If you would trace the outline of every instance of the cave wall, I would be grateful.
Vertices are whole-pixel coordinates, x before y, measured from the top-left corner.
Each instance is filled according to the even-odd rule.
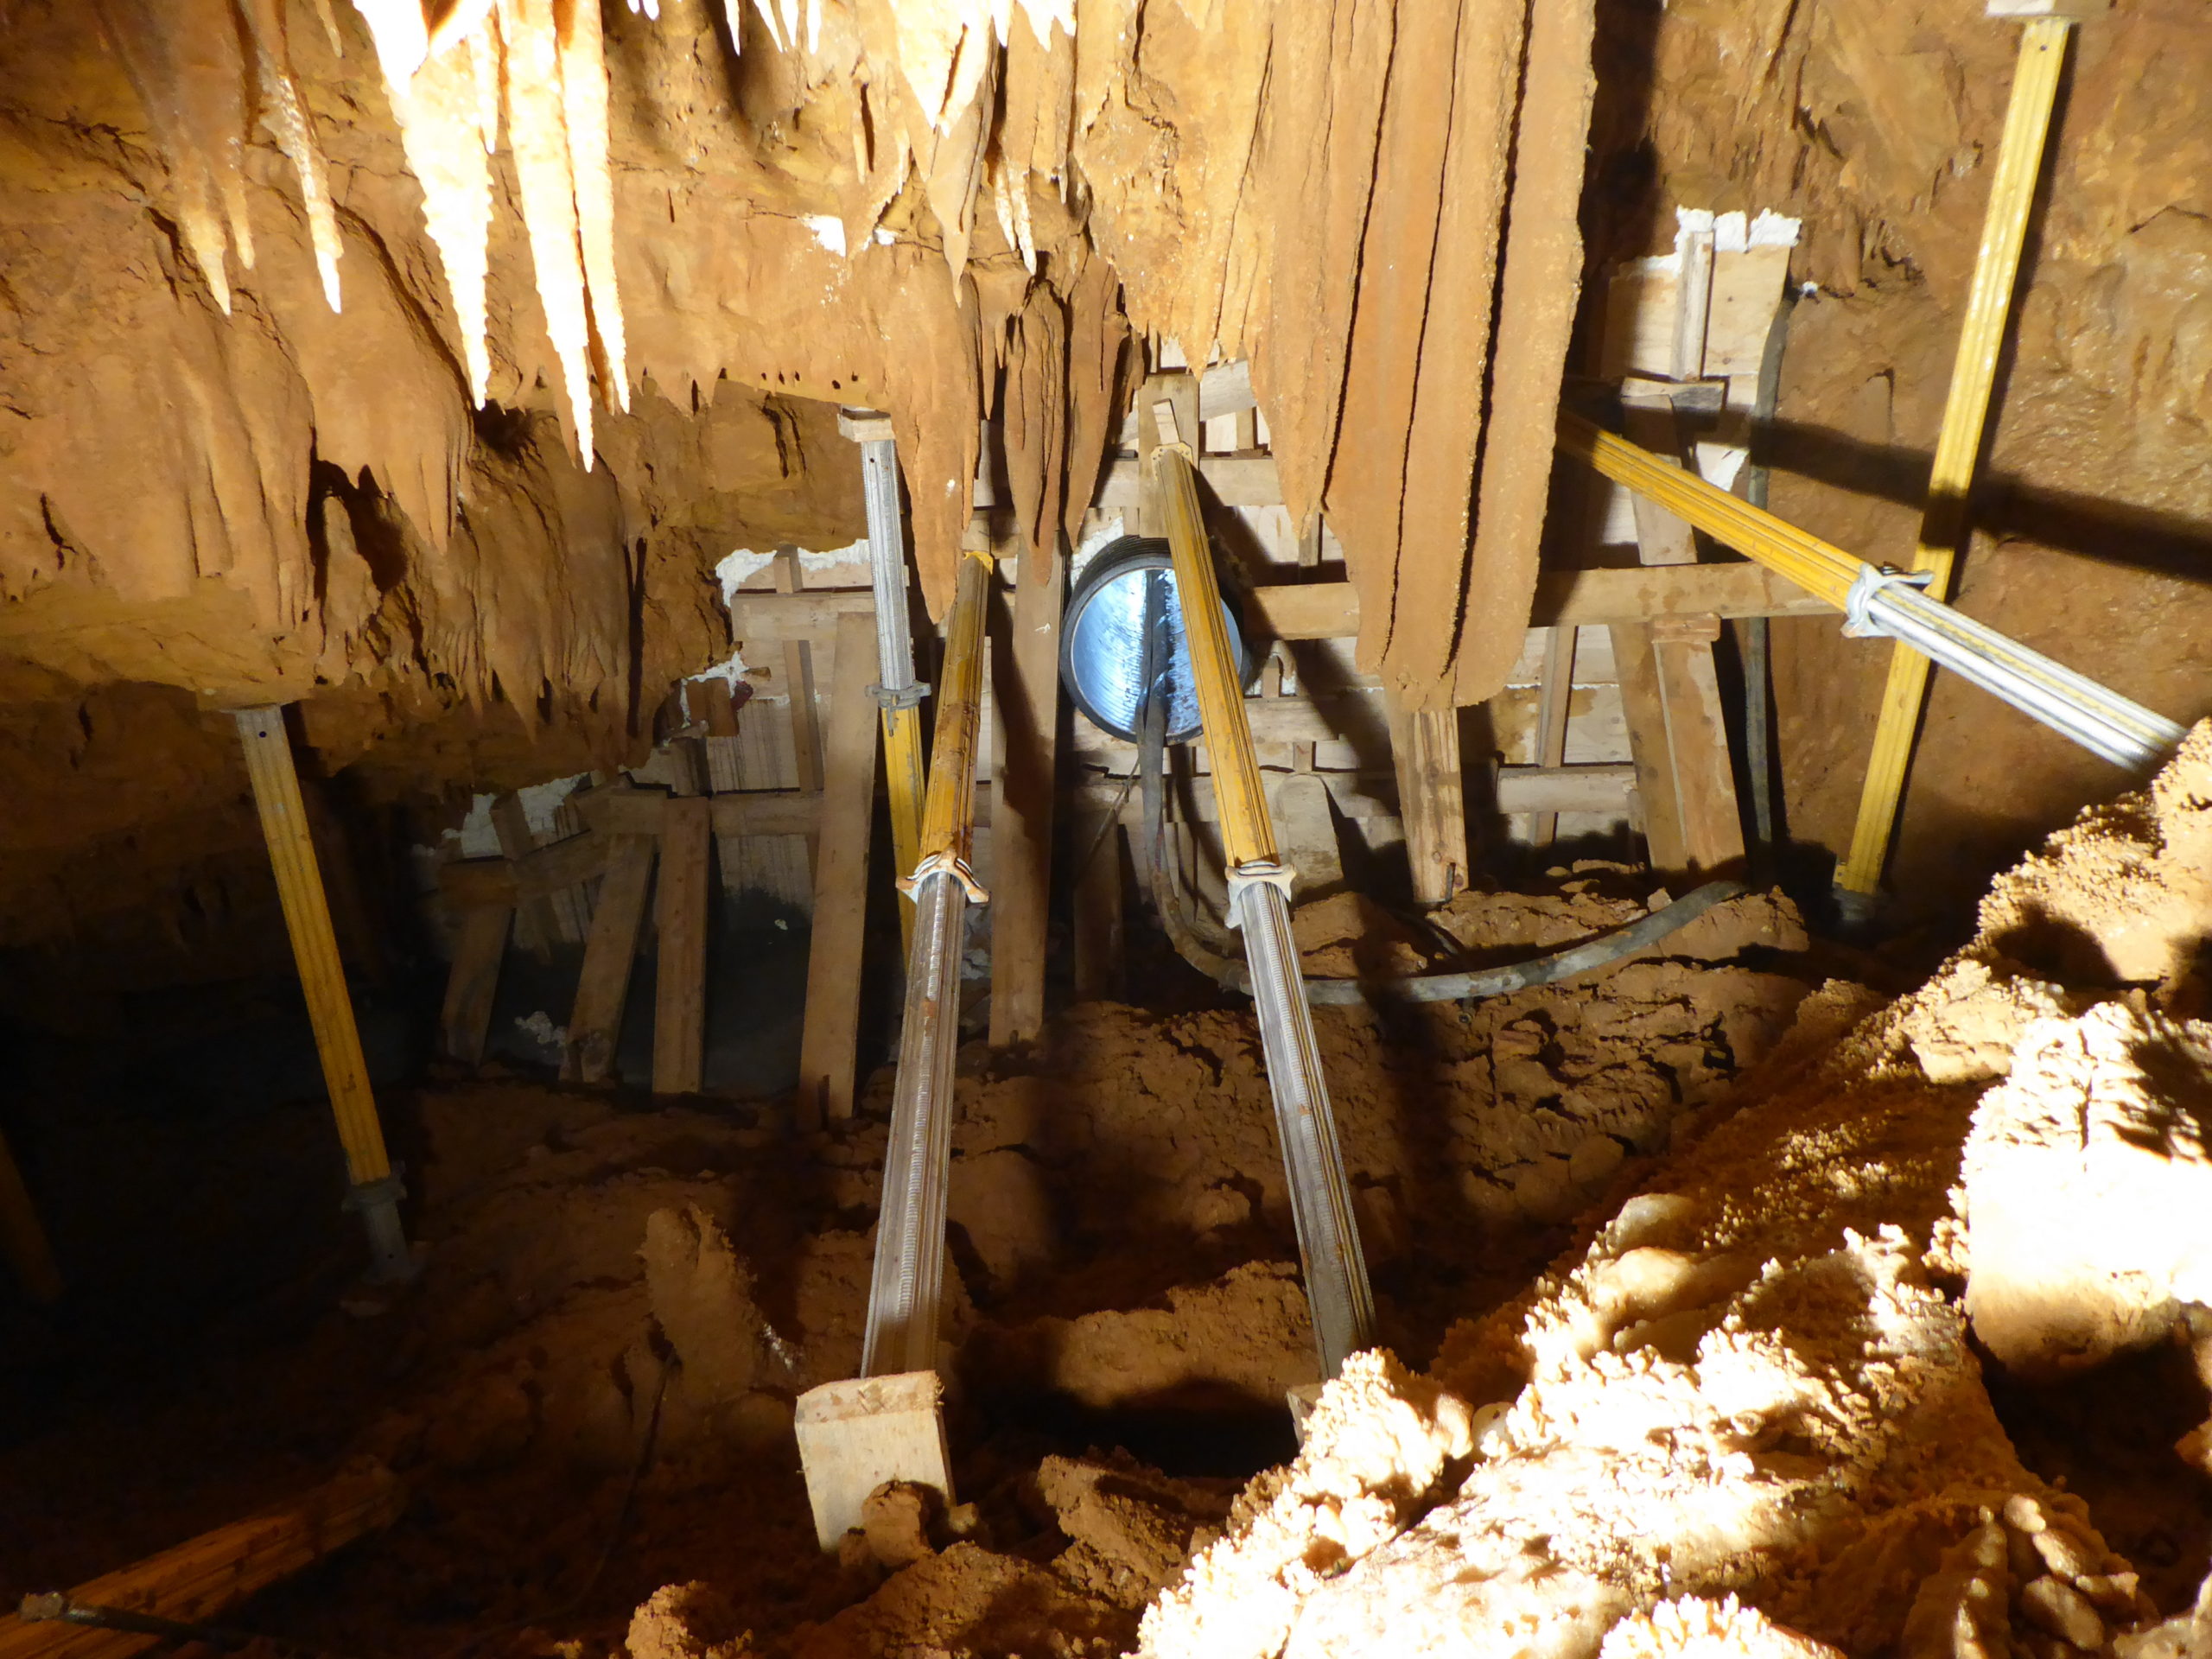
[[[1795,308],[1784,367],[1771,501],[1779,514],[1875,561],[1909,563],[2017,51],[2018,29],[1967,5],[1936,9],[1891,0],[1806,4],[1789,0],[1618,0],[1607,12],[1609,100],[1592,175],[1593,258],[1636,257],[1671,238],[1674,205],[1779,210],[1805,220],[1793,276],[1820,288]],[[2212,84],[2199,7],[2168,0],[2123,0],[2077,29],[2029,246],[1957,602],[1968,613],[2183,723],[2212,709],[2212,672],[2199,644],[2212,628],[2212,479],[2202,464],[2212,383]],[[1891,880],[1913,909],[1961,914],[1990,874],[2088,801],[2123,786],[2115,771],[1980,692],[1938,672],[1911,775]],[[1843,639],[1830,621],[1776,623],[1776,690],[1789,828],[1798,839],[1840,854],[1848,844],[1890,648]]]

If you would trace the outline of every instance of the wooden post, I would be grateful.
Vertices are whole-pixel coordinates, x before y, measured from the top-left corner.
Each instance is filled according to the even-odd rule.
[[[1669,871],[1708,870],[1742,858],[1744,848],[1739,808],[1711,650],[1719,633],[1716,617],[1690,617],[1644,625],[1615,626],[1611,631],[1644,815],[1647,848],[1654,868]],[[1651,567],[1695,563],[1694,536],[1686,521],[1637,493],[1633,496],[1641,562]],[[1680,427],[1671,402],[1630,397],[1624,409],[1629,434],[1669,463],[1679,465]],[[1691,348],[1683,343],[1697,307],[1695,283],[1682,282],[1676,335],[1678,358]],[[1703,350],[1704,327],[1700,315],[1694,329],[1695,349]],[[1703,250],[1709,295],[1710,248]]]
[[[1654,623],[1649,629],[1657,679],[1674,763],[1676,808],[1685,867],[1693,873],[1710,874],[1743,861],[1745,842],[1713,653],[1720,626],[1716,618],[1699,618]]]
[[[1563,766],[1567,724],[1571,715],[1576,639],[1574,624],[1554,625],[1549,629],[1542,671],[1534,765],[1548,769]],[[1537,848],[1548,847],[1555,840],[1558,813],[1548,811],[1532,814],[1531,843]]]
[[[798,788],[815,792],[822,788],[822,756],[810,646],[802,640],[789,640],[783,648],[785,677],[789,696]],[[777,552],[773,576],[779,593],[797,594],[803,588],[803,573],[796,547],[781,547]]]
[[[702,1084],[705,977],[711,829],[709,800],[702,796],[671,798],[664,808],[657,914],[658,951],[652,1089],[656,1094],[696,1094]]]
[[[991,906],[992,997],[989,1039],[994,1047],[1033,1039],[1043,1024],[1057,760],[1059,621],[1065,584],[1065,563],[1053,550],[1033,550],[1021,560],[1008,610],[1009,628],[994,677],[996,722],[1002,755],[990,830],[994,873]]]
[[[803,1130],[851,1116],[853,1109],[879,710],[870,691],[875,658],[874,619],[862,614],[840,617],[824,763],[824,785],[801,1052],[798,1118]]]
[[[1467,886],[1468,847],[1457,709],[1405,710],[1393,696],[1389,702],[1390,734],[1415,900],[1425,905],[1443,905]]]
[[[1948,601],[1955,560],[1969,536],[1968,505],[2047,136],[2073,21],[2055,5],[1997,10],[1992,14],[2026,16],[1953,372],[1938,435],[1912,569],[1931,573],[1928,593]],[[1894,644],[1850,849],[1836,875],[1836,887],[1865,901],[1878,893],[1890,849],[1932,666],[1924,655]]]
[[[63,1285],[45,1229],[5,1137],[0,1135],[0,1254],[5,1256],[26,1296],[35,1304],[48,1305],[60,1300]]]
[[[1074,993],[1077,1001],[1121,1001],[1125,998],[1122,940],[1122,833],[1119,822],[1087,819],[1081,823],[1077,842],[1082,851],[1096,849],[1076,879],[1074,918]]]
[[[594,916],[569,1021],[562,1075],[565,1080],[597,1084],[612,1079],[623,1015],[644,917],[646,895],[658,849],[658,836],[624,833],[614,839]]]
[[[1626,623],[1609,628],[1636,773],[1638,806],[1649,865],[1657,871],[1681,871],[1688,864],[1677,803],[1675,762],[1669,740],[1665,705],[1649,626]]]
[[[281,708],[264,706],[235,711],[234,717],[285,918],[353,1189],[351,1202],[361,1213],[371,1239],[374,1277],[409,1277],[413,1270],[396,1207],[402,1192],[389,1160],[302,804],[298,779]]]
[[[442,1014],[443,1050],[450,1058],[472,1066],[480,1064],[486,1049],[499,973],[516,907],[501,902],[468,906],[461,912]]]

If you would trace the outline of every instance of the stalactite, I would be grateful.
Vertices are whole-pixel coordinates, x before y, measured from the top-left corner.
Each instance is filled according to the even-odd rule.
[[[609,151],[607,86],[598,0],[568,0],[569,15],[560,39],[561,85],[582,257],[587,283],[592,326],[599,335],[607,379],[618,405],[626,412],[629,402],[624,326],[617,288],[614,251],[614,202]]]
[[[581,457],[588,470],[593,460],[592,405],[588,357],[588,322],[584,274],[579,244],[576,194],[560,82],[560,55],[552,0],[499,0],[507,133],[517,173],[524,220],[548,338],[563,372]]]
[[[291,74],[282,0],[250,0],[242,11],[252,40],[263,118],[297,174],[324,296],[334,312],[342,309],[338,265],[343,249],[322,158],[308,116]]]
[[[423,192],[423,218],[445,270],[473,396],[480,406],[486,395],[489,371],[485,300],[492,202],[490,170],[486,158],[497,135],[496,44],[478,33],[458,48],[431,55],[429,32],[416,0],[354,0],[371,29],[408,162]],[[483,83],[488,74],[493,86],[487,126]]]
[[[148,0],[99,0],[97,9],[105,30],[137,92],[171,175],[174,207],[185,244],[225,315],[232,308],[226,255],[235,245],[243,268],[252,265],[252,246],[244,198],[245,73],[235,26],[221,7],[202,6],[205,16],[188,16]]]

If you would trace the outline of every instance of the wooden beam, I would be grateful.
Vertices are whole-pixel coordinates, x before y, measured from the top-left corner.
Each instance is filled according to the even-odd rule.
[[[477,905],[461,912],[442,1008],[441,1027],[444,1051],[450,1058],[472,1066],[481,1063],[486,1045],[500,969],[515,911],[512,902],[493,902]]]
[[[1763,567],[1747,563],[1540,572],[1529,626],[1605,625],[1694,614],[1722,617],[1836,615],[1836,609]],[[1262,632],[1287,640],[1349,638],[1358,632],[1359,615],[1357,591],[1349,582],[1266,585],[1249,590]]]
[[[1630,792],[1637,787],[1637,771],[1632,764],[1589,763],[1578,765],[1502,766],[1497,773],[1496,789],[1498,810],[1504,813],[1526,812],[1552,814],[1568,812],[1626,814]]]
[[[1058,752],[1059,620],[1065,588],[1065,562],[1052,556],[1042,571],[1025,571],[1017,578],[994,674],[995,720],[1001,755],[991,842],[994,871],[991,906],[992,994],[989,1041],[995,1047],[1032,1040],[1043,1026]]]
[[[1281,506],[1284,499],[1276,462],[1272,455],[1209,455],[1199,457],[1199,474],[1211,497],[1226,507]],[[1101,511],[1126,511],[1139,505],[1141,489],[1141,463],[1133,458],[1115,461],[1104,474],[1095,505]]]
[[[873,616],[861,612],[840,618],[824,759],[824,779],[798,1098],[799,1128],[817,1129],[823,1122],[849,1118],[854,1109],[860,992],[863,961],[870,834],[874,809],[879,709],[868,689],[875,675]]]
[[[291,1576],[365,1534],[393,1523],[404,1508],[405,1488],[387,1469],[373,1466],[339,1476],[281,1510],[220,1527],[163,1553],[72,1587],[66,1599],[76,1605],[121,1608],[181,1623],[203,1624],[214,1620],[261,1589]],[[0,1659],[127,1659],[166,1640],[153,1634],[109,1630],[50,1619],[24,1618],[19,1613],[0,1617]]]
[[[234,717],[273,871],[351,1181],[356,1186],[384,1181],[391,1171],[300,792],[297,775],[281,708],[266,706],[235,711]]]
[[[613,836],[569,1019],[562,1074],[564,1080],[595,1084],[613,1078],[618,1042],[658,845],[658,836],[627,833]]]
[[[594,828],[538,849],[517,861],[500,857],[448,861],[437,873],[441,893],[448,904],[459,909],[485,904],[514,905],[524,899],[572,889],[599,876],[606,862],[607,838]]]
[[[695,796],[670,799],[664,810],[657,910],[658,954],[654,1033],[653,1093],[665,1095],[698,1093],[702,1081],[711,820],[707,797]]]
[[[1426,905],[1444,905],[1467,886],[1469,855],[1457,709],[1407,710],[1390,699],[1390,734],[1415,901]]]

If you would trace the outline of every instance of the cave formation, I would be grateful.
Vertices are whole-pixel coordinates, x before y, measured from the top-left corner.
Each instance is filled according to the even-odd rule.
[[[11,0],[0,6],[0,1657],[234,1649],[445,1659],[1433,1654],[2162,1659],[2212,1650],[2212,60],[2190,0]],[[1882,618],[1928,600],[2076,674],[2150,736],[2115,764],[1938,652],[1934,669]]]

